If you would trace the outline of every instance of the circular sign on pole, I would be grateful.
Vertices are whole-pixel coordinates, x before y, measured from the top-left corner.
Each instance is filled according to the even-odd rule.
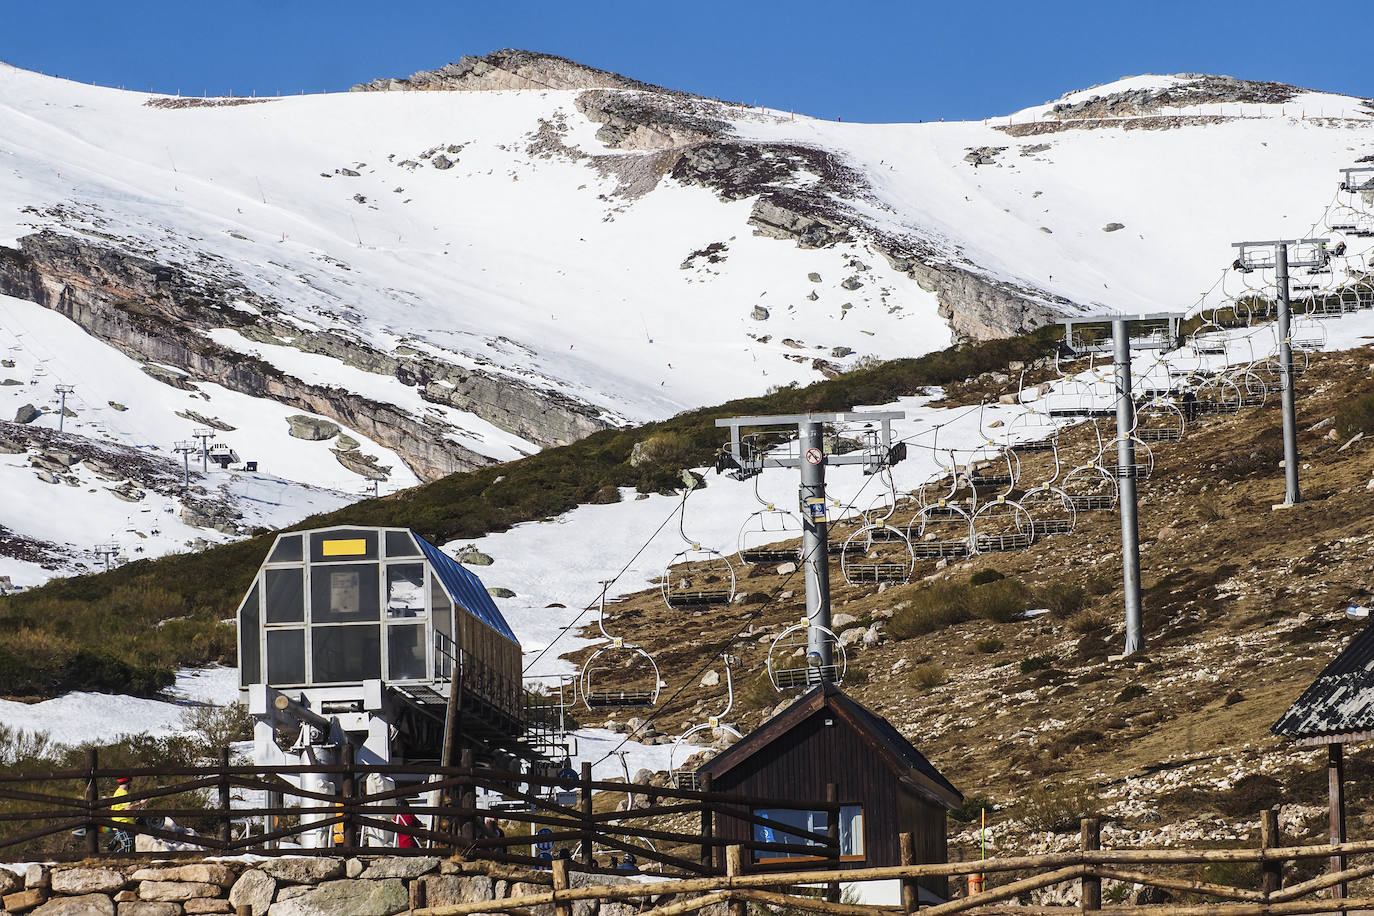
[[[819,465],[822,461],[823,457],[821,449],[814,447],[806,449],[805,456],[805,460],[812,465]]]

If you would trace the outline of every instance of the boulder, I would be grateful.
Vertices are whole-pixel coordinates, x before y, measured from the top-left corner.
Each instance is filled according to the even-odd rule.
[[[367,866],[362,860],[356,857],[352,857],[345,861],[345,877],[350,878],[356,878],[360,876]]]
[[[129,878],[134,881],[176,881],[214,884],[224,888],[235,884],[236,875],[234,870],[228,866],[216,863],[199,863],[180,866],[147,868],[139,869]]]
[[[18,424],[27,424],[31,423],[39,417],[40,413],[34,405],[30,404],[23,404],[17,411],[13,421]]]
[[[218,885],[202,882],[162,881],[145,880],[139,884],[138,893],[141,900],[162,901],[181,901],[196,897],[212,897],[218,895],[221,889]]]
[[[858,618],[854,615],[842,612],[834,615],[831,621],[831,629],[838,632],[841,629],[857,622]]]
[[[456,558],[460,563],[471,566],[479,566],[483,567],[493,565],[494,559],[490,556],[482,552],[473,546],[468,546],[458,553]]]
[[[394,878],[413,879],[438,869],[439,859],[435,857],[384,857],[375,860],[366,868],[360,877],[369,880],[376,880]]]
[[[445,155],[441,153],[433,157],[430,161],[432,166],[439,170],[446,170],[451,168],[456,163]]]
[[[811,272],[807,275],[809,281],[813,283],[818,283],[822,282],[822,276],[817,272]]]
[[[756,305],[752,308],[751,315],[752,320],[761,321],[767,320],[770,316],[769,310],[762,306]]]
[[[116,908],[112,898],[102,894],[79,895],[54,898],[32,910],[31,916],[115,916]],[[14,909],[9,906],[7,899],[7,908]]]
[[[269,911],[270,916],[334,916],[345,913],[355,916],[387,916],[404,911],[409,907],[408,892],[402,880],[393,878],[379,881],[345,879],[326,882],[290,899],[273,904]]]
[[[120,902],[117,907],[118,916],[182,916],[183,908],[180,904],[172,902],[136,901]]]
[[[714,670],[710,670],[701,679],[699,686],[704,687],[714,687],[719,685],[720,681],[720,675],[718,671]]]
[[[23,384],[21,380],[10,378],[6,378],[0,381],[0,386],[11,387],[20,386]]]
[[[422,880],[425,890],[427,907],[442,907],[468,903],[488,901],[493,899],[492,880],[487,876],[435,875],[426,875]]]
[[[265,872],[255,868],[245,871],[233,885],[229,893],[229,903],[236,909],[240,907],[248,907],[250,916],[262,916],[268,912],[277,888],[277,881]]]
[[[509,588],[501,587],[488,587],[486,590],[491,597],[502,598],[511,598],[516,597],[516,593]]]
[[[793,574],[797,571],[798,567],[797,562],[789,562],[778,565],[775,571],[778,576],[785,576]]]
[[[122,889],[126,882],[125,875],[114,869],[94,867],[79,867],[54,871],[51,876],[51,888],[53,892],[66,895],[106,894],[116,892]]]
[[[842,281],[840,285],[843,289],[851,291],[861,288],[864,284],[855,276],[851,276]]]
[[[845,346],[838,346],[831,349],[831,356],[834,358],[842,358],[853,354],[855,352],[852,348]]]
[[[48,894],[42,889],[35,888],[9,894],[0,899],[0,904],[6,913],[17,913],[32,909],[46,900]]]
[[[198,916],[198,914],[217,914],[234,912],[233,908],[227,900],[220,898],[193,898],[182,903],[182,910],[189,916]]]
[[[23,885],[23,880],[21,876],[8,868],[0,867],[0,897],[8,896],[22,889]],[[7,589],[8,581],[0,582],[0,594],[4,594]],[[9,577],[3,577],[6,581]]]
[[[26,867],[24,878],[26,889],[40,888],[45,890],[50,886],[51,876],[50,868],[39,863],[32,863]]]
[[[323,441],[337,436],[340,430],[339,426],[331,421],[320,418],[303,415],[291,415],[287,420],[289,427],[289,432],[292,437],[309,441]]]
[[[270,859],[258,863],[257,867],[280,882],[288,884],[306,884],[335,879],[344,874],[344,864],[342,860],[330,858],[298,857]]]
[[[1114,232],[1125,228],[1124,224],[1117,222],[1110,222],[1103,226],[1102,232]]]

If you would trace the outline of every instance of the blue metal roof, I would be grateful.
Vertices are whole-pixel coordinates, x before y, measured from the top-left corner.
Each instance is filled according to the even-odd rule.
[[[479,578],[456,561],[416,534],[415,539],[451,598],[473,615],[519,646],[518,640]]]

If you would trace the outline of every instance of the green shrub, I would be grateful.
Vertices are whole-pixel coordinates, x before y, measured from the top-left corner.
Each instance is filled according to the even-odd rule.
[[[990,654],[1001,650],[1004,646],[1003,640],[995,637],[982,637],[974,641],[974,646],[977,651],[984,654]]]
[[[989,797],[981,795],[973,795],[965,798],[960,806],[949,811],[949,818],[962,823],[976,822],[980,820],[984,811],[991,812],[997,810],[995,805]]]
[[[974,615],[997,622],[1007,622],[1019,618],[1030,606],[1031,592],[1018,580],[1007,578],[972,588],[969,597],[969,609]]]
[[[1149,691],[1145,686],[1138,684],[1131,684],[1122,689],[1118,694],[1115,700],[1116,703],[1126,703],[1143,696],[1147,695]]]
[[[919,665],[912,670],[912,681],[915,686],[926,689],[942,685],[948,681],[948,675],[945,668],[938,663],[931,662]]]
[[[998,581],[1007,577],[996,569],[988,568],[974,573],[970,578],[970,584],[976,586]]]
[[[1253,816],[1263,810],[1279,805],[1283,800],[1283,786],[1275,777],[1265,774],[1248,774],[1237,781],[1230,789],[1217,792],[1214,798],[1217,808],[1224,814],[1231,817],[1242,817]]]
[[[943,581],[918,591],[902,606],[895,611],[887,629],[894,638],[903,639],[928,634],[970,619],[972,614],[968,606],[969,589],[966,585]]]
[[[1053,665],[1052,660],[1044,656],[1032,656],[1021,660],[1018,667],[1021,674],[1026,674],[1051,669]]]
[[[1050,611],[1053,616],[1060,619],[1067,619],[1080,611],[1087,605],[1089,598],[1086,588],[1077,582],[1054,581],[1041,585],[1036,591],[1036,603]]]
[[[1079,829],[1081,819],[1096,815],[1101,805],[1101,798],[1095,787],[1083,781],[1069,780],[1037,785],[1025,794],[1020,810],[1027,825],[1031,830],[1061,833]]]
[[[1335,415],[1335,425],[1338,432],[1343,438],[1349,438],[1359,433],[1367,435],[1374,434],[1374,391],[1343,400]]]

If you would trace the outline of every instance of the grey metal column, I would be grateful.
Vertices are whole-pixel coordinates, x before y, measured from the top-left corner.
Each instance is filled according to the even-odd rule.
[[[1125,609],[1125,656],[1138,651],[1143,647],[1136,479],[1135,473],[1136,465],[1134,443],[1131,437],[1135,425],[1131,375],[1131,356],[1128,322],[1124,319],[1113,320],[1114,357],[1117,393],[1118,482],[1122,538],[1123,585]]]
[[[823,513],[825,506],[825,470],[823,424],[819,422],[799,423],[799,436],[802,455],[800,496],[803,513],[803,561],[805,565],[805,580],[807,619],[811,625],[808,629],[808,666],[818,668],[813,679],[808,673],[808,682],[818,683],[830,679],[833,662],[831,642],[828,633],[831,623],[828,541],[828,524]],[[817,450],[822,459],[814,463],[804,457],[813,449]],[[817,505],[823,511],[819,518],[815,517],[812,510]]]
[[[1285,505],[1292,505],[1301,501],[1298,475],[1299,463],[1296,428],[1294,384],[1290,335],[1289,269],[1286,242],[1279,242],[1276,246],[1276,281],[1278,296],[1278,325],[1280,368],[1281,400],[1286,486]]]

